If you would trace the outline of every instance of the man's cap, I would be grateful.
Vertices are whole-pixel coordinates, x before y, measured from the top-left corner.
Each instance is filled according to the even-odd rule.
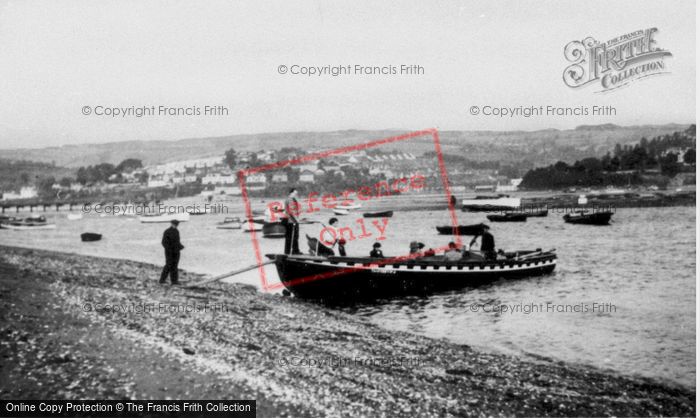
[[[179,221],[175,219],[172,219],[170,223],[177,226],[178,224],[179,226],[180,221]]]

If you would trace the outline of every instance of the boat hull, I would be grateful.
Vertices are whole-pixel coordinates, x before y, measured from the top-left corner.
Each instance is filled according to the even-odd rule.
[[[88,233],[90,232],[81,234],[81,241],[86,242],[91,242],[98,241],[102,239],[102,235],[97,233]]]
[[[483,232],[486,225],[482,223],[483,224],[463,225],[459,225],[456,227],[451,225],[445,226],[437,226],[436,228],[439,234],[444,235],[481,235]]]
[[[557,256],[552,252],[524,260],[483,261],[477,262],[464,261],[456,262],[428,260],[429,258],[399,261],[394,264],[381,265],[381,259],[342,257],[292,256],[276,254],[267,256],[274,260],[280,279],[286,288],[296,296],[302,298],[332,301],[367,300],[405,295],[423,295],[441,291],[476,286],[502,279],[529,277],[548,274],[555,270]]]
[[[522,213],[515,214],[493,215],[488,215],[486,218],[493,222],[525,222],[527,219],[527,215]]]
[[[270,223],[267,223],[262,226],[262,233],[264,238],[284,238],[286,233],[286,229],[285,225],[280,222],[274,222]]]
[[[56,229],[56,224],[27,225],[7,224],[0,224],[0,229],[19,230],[47,230]]]
[[[393,215],[393,211],[385,211],[383,212],[369,212],[363,213],[363,217],[366,218],[385,218],[392,217]]]
[[[610,220],[612,216],[613,212],[597,212],[595,213],[576,215],[566,214],[563,218],[565,222],[573,224],[606,226],[610,224]]]

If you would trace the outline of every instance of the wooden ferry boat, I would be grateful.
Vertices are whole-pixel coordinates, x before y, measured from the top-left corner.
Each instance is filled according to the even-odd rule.
[[[274,260],[280,279],[286,288],[296,296],[302,298],[331,300],[357,300],[372,299],[409,294],[428,294],[436,291],[447,290],[479,285],[504,278],[515,278],[536,276],[550,273],[555,269],[557,258],[554,250],[542,251],[538,250],[508,252],[503,260],[486,260],[477,253],[472,252],[473,257],[455,261],[446,260],[444,256],[435,256],[407,259],[382,259],[367,257],[357,257],[267,254],[268,259]]]

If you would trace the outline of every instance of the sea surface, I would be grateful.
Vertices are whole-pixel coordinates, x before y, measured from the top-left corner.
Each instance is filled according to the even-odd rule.
[[[497,282],[486,286],[421,297],[404,298],[344,309],[386,328],[405,331],[486,350],[533,358],[544,357],[609,369],[625,374],[646,376],[695,387],[696,207],[666,207],[618,209],[610,226],[602,227],[565,224],[554,210],[546,218],[529,218],[526,223],[490,223],[497,247],[505,249],[556,249],[559,259],[555,273],[543,277]],[[160,239],[167,224],[142,224],[137,218],[89,213],[79,220],[67,220],[67,211],[55,212],[42,213],[58,225],[56,230],[32,231],[0,230],[0,244],[38,248],[106,257],[129,259],[158,264],[164,260]],[[226,216],[243,216],[242,205],[234,201],[227,204],[229,213],[195,216],[179,226],[184,247],[180,264],[182,269],[213,275],[235,270],[256,263],[251,234],[236,230],[219,230],[215,225]],[[407,211],[395,213],[386,226],[382,243],[385,255],[406,255],[410,240],[420,240],[430,247],[445,246],[451,237],[436,234],[435,225],[450,224],[448,211]],[[352,213],[341,218],[341,226],[350,227],[356,237],[347,244],[349,255],[366,255],[381,233],[373,221]],[[261,254],[279,252],[283,249],[283,240],[264,239],[257,234]],[[462,225],[487,221],[486,214],[457,212]],[[260,286],[260,272],[256,269],[238,276],[233,280]],[[78,235],[83,232],[100,232],[105,236],[100,242],[82,243]],[[300,245],[305,248],[304,234],[319,235],[322,225],[302,225]],[[334,214],[324,211],[304,216],[325,222]],[[268,265],[264,271],[270,284],[278,280],[274,268]]]

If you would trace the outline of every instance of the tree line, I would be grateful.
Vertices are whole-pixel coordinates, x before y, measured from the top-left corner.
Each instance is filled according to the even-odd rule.
[[[524,176],[520,187],[530,189],[541,189],[577,187],[605,186],[610,185],[619,186],[631,184],[638,185],[645,182],[644,173],[650,171],[658,172],[667,178],[672,177],[684,170],[684,164],[694,165],[696,161],[695,130],[695,124],[685,131],[656,137],[651,140],[642,137],[639,143],[632,145],[616,145],[612,153],[609,152],[601,158],[586,158],[570,164],[560,161],[549,166],[531,169]],[[679,162],[679,154],[668,151],[674,148],[685,150],[681,157],[683,163]]]

